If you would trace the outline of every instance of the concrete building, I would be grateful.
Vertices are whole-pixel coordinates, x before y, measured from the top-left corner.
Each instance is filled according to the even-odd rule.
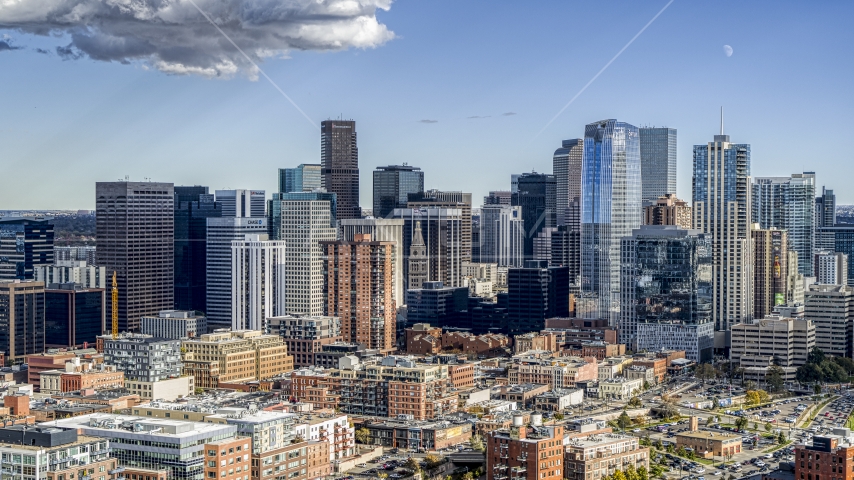
[[[140,468],[153,470],[168,469],[170,479],[199,479],[204,478],[205,463],[201,459],[205,457],[205,444],[234,437],[237,429],[235,425],[192,422],[178,420],[149,418],[125,415],[107,414],[92,414],[54,421],[54,427],[76,430],[85,435],[100,437],[108,441],[113,457],[128,470]],[[157,445],[156,450],[152,449],[151,445]]]
[[[215,200],[222,205],[222,217],[243,218],[264,218],[266,205],[265,190],[260,190],[237,189],[233,190],[215,190]]]
[[[675,439],[677,448],[691,449],[699,457],[709,459],[716,457],[730,457],[741,453],[742,441],[742,435],[738,434],[716,431],[690,431],[677,434]]]
[[[393,296],[395,303],[399,306],[405,304],[404,277],[404,261],[405,255],[403,250],[403,233],[404,223],[403,219],[387,218],[367,218],[363,219],[342,219],[339,223],[340,239],[347,242],[354,242],[357,234],[368,234],[373,241],[384,242],[393,242],[395,251],[394,259]]]
[[[138,182],[96,182],[96,265],[105,267],[108,276],[116,273],[119,293],[118,310],[119,331],[138,331],[141,317],[163,310],[174,308],[174,188],[172,183]],[[111,305],[108,305],[108,317],[112,317]]]
[[[28,281],[0,280],[0,324],[6,328],[0,328],[0,351],[4,352],[4,359],[16,363],[28,355],[44,352],[45,348],[45,286],[42,282]]]
[[[203,335],[195,339],[185,339],[181,343],[183,366],[183,374],[194,377],[196,388],[217,388],[219,383],[236,383],[268,379],[293,370],[293,357],[288,355],[287,347],[279,335],[267,335],[260,331],[219,331]]]
[[[57,283],[55,284],[75,283],[88,288],[106,288],[106,271],[105,267],[99,267],[86,264],[86,260],[82,261],[58,261],[52,265],[39,265],[34,268],[34,280],[43,282],[47,285]]]
[[[32,384],[37,392],[40,385],[40,376],[42,372],[50,370],[64,369],[64,366],[67,361],[76,357],[74,353],[67,351],[62,351],[55,349],[51,349],[50,351],[42,353],[28,355],[24,358],[28,366],[26,383]]]
[[[809,353],[816,345],[816,328],[811,320],[769,316],[760,320],[756,319],[750,323],[733,325],[731,333],[730,362],[744,369],[744,377],[756,381],[764,381],[768,370],[773,365],[777,365],[785,371],[784,380],[794,381],[797,368],[806,363]]]
[[[638,437],[609,433],[600,433],[591,435],[578,436],[569,439],[565,445],[564,464],[564,478],[571,480],[600,480],[613,474],[616,470],[623,471],[630,466],[636,470],[642,468],[649,470],[649,448],[640,446]]]
[[[97,337],[106,330],[106,294],[104,289],[86,288],[74,283],[67,284],[49,284],[45,292],[45,348],[84,348],[88,345],[95,345]]]
[[[96,246],[54,246],[54,262],[57,263],[65,261],[81,261],[86,262],[86,265],[96,265]]]
[[[117,370],[123,372],[128,380],[136,380],[150,382],[181,376],[181,340],[174,339],[157,338],[140,334],[124,334],[114,339],[110,336],[104,337],[104,362],[115,366]]]
[[[829,252],[823,251],[815,254],[815,263],[816,269],[815,276],[817,284],[848,285],[848,254],[837,252]]]
[[[340,318],[327,316],[321,317],[301,317],[289,316],[272,317],[267,319],[270,333],[277,334],[284,340],[288,352],[294,359],[294,367],[299,368],[314,365],[314,354],[322,351],[322,346],[342,341]]]
[[[207,320],[205,316],[201,315],[194,311],[167,310],[159,312],[159,316],[144,316],[141,320],[141,333],[144,335],[149,335],[156,338],[179,340],[185,338],[192,338],[207,333]]]
[[[812,261],[815,248],[815,233],[816,185],[814,172],[805,172],[785,177],[755,177],[751,186],[751,221],[759,224],[760,228],[765,229],[775,228],[787,231],[789,248],[797,252],[800,273],[806,276],[812,275],[813,269]]]
[[[51,426],[24,426],[17,425],[0,428],[0,452],[3,456],[3,465],[4,475],[14,472],[9,478],[58,480],[85,477],[94,479],[117,480],[123,476],[119,467],[120,463],[115,455],[111,455],[111,446],[108,440],[93,436],[79,435],[77,431],[58,428]]]
[[[575,387],[576,382],[588,380],[598,380],[598,368],[596,363],[586,361],[580,358],[568,357],[551,358],[519,357],[508,368],[507,375],[509,384],[533,383],[543,385],[548,385],[552,388],[570,388]]]
[[[114,366],[101,363],[89,362],[82,362],[78,356],[66,362],[62,370],[41,371],[40,392],[48,394],[57,394],[90,389],[98,390],[105,389],[120,389],[125,387],[125,378],[123,372],[117,371]]]
[[[555,194],[556,222],[557,226],[566,225],[573,230],[579,229],[581,193],[582,161],[583,139],[573,139],[563,140],[561,147],[554,152],[553,159],[553,171],[555,179]]]
[[[642,127],[638,129],[642,184],[642,200],[644,205],[649,205],[665,195],[675,193],[677,181],[677,130],[673,128],[661,127]]]
[[[584,391],[578,387],[574,389],[553,389],[538,395],[534,398],[534,409],[538,411],[549,412],[560,412],[569,407],[582,404],[584,397]]]
[[[283,315],[285,306],[286,280],[285,268],[286,258],[285,241],[269,241],[267,235],[252,234],[239,241],[233,241],[231,248],[232,259],[231,290],[232,308],[232,330],[260,330],[267,331],[266,318]]]
[[[653,204],[644,207],[644,225],[672,225],[687,230],[692,228],[692,210],[687,202],[676,197],[675,193],[670,193],[656,199]]]
[[[368,348],[390,351],[394,349],[396,337],[396,322],[397,312],[394,297],[394,270],[395,246],[393,242],[372,241],[369,234],[357,234],[353,242],[320,242],[324,253],[323,270],[324,315],[339,317],[341,324],[341,335],[345,341],[364,344]]]
[[[702,324],[687,324],[679,322],[667,323],[639,323],[637,332],[638,344],[643,346],[643,350],[651,352],[663,350],[680,350],[686,352],[686,358],[695,362],[699,362],[709,358],[714,347],[714,324],[710,322]]]
[[[33,280],[35,275],[35,269],[40,266],[46,266],[54,263],[54,234],[53,219],[48,218],[22,217],[0,217],[0,280]]]
[[[642,392],[644,382],[642,378],[637,378],[633,379],[616,377],[609,379],[600,379],[598,393],[598,398],[603,399],[608,399],[622,401],[628,401],[632,397]]]
[[[494,205],[485,205],[481,208],[480,223],[480,261],[510,267],[521,267],[524,263],[524,250],[525,232],[521,206]]]
[[[559,425],[543,426],[541,416],[533,413],[530,426],[524,425],[522,415],[514,415],[512,426],[507,429],[501,429],[490,432],[487,437],[486,454],[486,480],[505,480],[509,478],[531,480],[561,480],[564,474],[563,457],[563,450],[564,427]]]
[[[542,333],[532,332],[514,336],[513,346],[515,355],[533,350],[538,350],[554,352],[558,351],[560,347],[557,342],[557,335],[547,332]]]
[[[812,322],[815,327],[815,346],[822,350],[826,355],[852,357],[852,341],[854,330],[854,288],[840,285],[817,285],[813,284],[805,294],[805,308],[804,317]]]

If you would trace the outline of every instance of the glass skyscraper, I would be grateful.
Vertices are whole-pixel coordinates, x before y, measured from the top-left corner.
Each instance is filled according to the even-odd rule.
[[[653,205],[658,198],[667,194],[676,194],[677,142],[677,129],[662,127],[664,128],[639,128],[642,186],[642,197],[644,205]]]
[[[608,319],[614,323],[618,321],[620,284],[620,238],[631,235],[633,229],[640,227],[642,218],[641,199],[641,172],[638,127],[611,119],[589,124],[585,128],[582,168],[581,199],[581,293],[578,301],[577,314],[584,318]]]
[[[750,232],[750,145],[730,143],[729,135],[714,135],[714,142],[693,146],[693,226],[710,237],[713,255],[713,316],[716,332],[726,332],[732,325],[750,320],[753,312],[751,286],[753,277]],[[715,336],[715,347],[725,347],[725,334],[721,333]]]
[[[552,228],[556,226],[556,185],[555,176],[550,174],[526,173],[519,176],[518,181],[518,190],[512,194],[511,200],[512,206],[521,206],[521,213],[524,224],[524,254],[526,259],[533,259],[533,250],[534,240],[539,232],[545,228]]]
[[[581,175],[583,139],[571,139],[562,141],[562,146],[553,153],[553,171],[556,183],[556,225],[569,225],[573,230],[578,228],[578,214],[581,192]]]
[[[813,223],[815,218],[815,172],[805,172],[801,174],[794,174],[789,177],[756,177],[752,186],[752,206],[751,222],[759,224],[761,229],[775,228],[787,231],[789,249],[797,251],[799,272],[806,276],[813,276],[813,255],[815,248],[815,231]]]
[[[419,167],[404,165],[379,166],[373,173],[373,217],[378,218],[387,218],[395,208],[406,208],[409,194],[416,194],[424,191],[424,174]]]
[[[711,243],[707,236],[696,231],[682,229],[675,226],[644,226],[634,231],[632,236],[623,238],[621,252],[621,301],[619,329],[621,343],[625,343],[638,350],[659,350],[663,348],[673,348],[699,352],[698,357],[703,360],[711,358],[713,342],[712,313],[712,263]],[[658,344],[663,336],[656,331],[671,331],[675,325],[682,325],[691,331],[694,326],[702,326],[692,331],[699,333],[695,339],[681,334],[673,338],[688,339],[688,345]],[[638,334],[641,323],[641,330],[643,335]]]
[[[210,194],[206,186],[175,186],[174,191],[174,297],[175,309],[207,311],[206,265],[207,261],[207,218],[222,217],[222,205],[214,200],[214,195]]]
[[[295,168],[285,168],[279,169],[279,193],[304,192],[310,192],[315,190],[321,188],[321,165],[317,164],[301,164]]]

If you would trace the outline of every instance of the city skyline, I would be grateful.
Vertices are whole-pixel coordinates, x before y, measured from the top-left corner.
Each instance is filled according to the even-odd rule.
[[[546,2],[521,9],[496,8],[487,15],[496,27],[511,28],[518,19],[537,18],[542,28],[523,27],[521,38],[506,38],[475,23],[476,7],[466,7],[444,25],[447,36],[430,29],[442,8],[396,3],[377,13],[380,22],[396,35],[374,48],[331,52],[293,52],[289,60],[269,59],[260,65],[318,125],[323,118],[350,117],[360,120],[360,206],[371,206],[371,177],[365,173],[378,166],[408,163],[425,171],[425,188],[468,191],[479,199],[489,191],[507,189],[508,175],[532,171],[550,173],[553,147],[564,139],[581,137],[584,125],[602,118],[620,118],[639,126],[667,126],[679,130],[677,195],[690,199],[691,145],[702,143],[717,130],[719,108],[723,105],[727,130],[755,146],[754,176],[776,176],[816,170],[816,184],[837,189],[840,204],[854,203],[854,198],[831,180],[830,172],[842,176],[854,172],[832,141],[809,146],[784,141],[793,131],[808,137],[821,135],[816,116],[845,128],[852,122],[843,115],[854,99],[843,83],[849,67],[823,45],[849,43],[852,33],[834,25],[850,15],[853,6],[832,3],[820,12],[778,7],[771,23],[762,4],[711,7],[674,3],[548,128],[536,135],[563,104],[665,4],[627,5],[603,26],[606,14],[588,6]],[[5,41],[17,49],[0,52],[0,81],[19,94],[4,99],[3,110],[15,113],[0,121],[1,156],[11,164],[0,183],[0,200],[7,209],[95,209],[90,189],[78,187],[129,176],[133,181],[147,178],[179,185],[209,185],[211,190],[254,187],[277,191],[276,169],[321,162],[315,129],[269,85],[237,75],[226,81],[163,74],[136,64],[125,66],[84,59],[63,62],[32,50],[54,48],[56,40],[10,31]],[[561,34],[560,53],[538,51],[538,46],[553,43],[558,30],[549,26],[570,12],[591,17],[589,24]],[[692,26],[699,17],[712,22],[736,15],[753,25],[750,32],[722,20],[717,31],[694,32]],[[459,41],[468,46],[444,64],[432,51],[450,48]],[[12,181],[36,168],[49,174],[35,185]],[[345,70],[354,88],[332,88]],[[436,85],[414,97],[411,88]],[[616,88],[629,92],[614,98],[608,93]],[[732,44],[733,54],[728,58],[721,49]],[[813,92],[808,98],[798,94],[804,87]],[[537,53],[521,57],[515,54],[528,49]],[[448,168],[458,168],[460,175],[447,175]],[[589,35],[596,25],[605,35]]]

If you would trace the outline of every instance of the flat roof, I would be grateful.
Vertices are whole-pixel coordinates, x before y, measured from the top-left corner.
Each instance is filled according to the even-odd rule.
[[[730,440],[737,439],[741,440],[742,436],[738,434],[720,432],[700,431],[693,432],[688,432],[678,433],[675,437],[681,437],[702,439],[719,440]]]
[[[206,433],[212,434],[231,427],[228,425],[213,423],[192,422],[150,417],[100,413],[92,414],[51,421],[52,425],[63,428],[69,428],[84,429],[107,432],[113,431],[133,434],[183,438]],[[122,428],[123,425],[133,425],[140,424],[151,427],[161,427],[161,430],[147,430],[133,431],[133,429]],[[104,423],[109,423],[120,426],[118,428],[108,428]],[[176,431],[178,433],[167,433],[166,428]],[[93,425],[94,421],[101,425]]]

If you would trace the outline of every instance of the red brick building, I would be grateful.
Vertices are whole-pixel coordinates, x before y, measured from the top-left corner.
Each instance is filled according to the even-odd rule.
[[[794,448],[795,466],[794,472],[795,480],[854,480],[854,444],[850,443],[850,439],[835,435],[831,436],[814,437],[812,445],[798,445]]]
[[[235,437],[216,442],[205,444],[204,448],[205,456],[205,478],[215,478],[219,480],[242,480],[244,476],[249,474],[251,463],[251,438],[245,437]]]
[[[564,453],[563,442],[563,426],[555,425],[522,425],[522,416],[515,416],[513,425],[508,429],[497,430],[490,432],[487,438],[486,461],[486,480],[508,480],[512,479],[539,480],[562,480],[564,471],[563,460]]]

